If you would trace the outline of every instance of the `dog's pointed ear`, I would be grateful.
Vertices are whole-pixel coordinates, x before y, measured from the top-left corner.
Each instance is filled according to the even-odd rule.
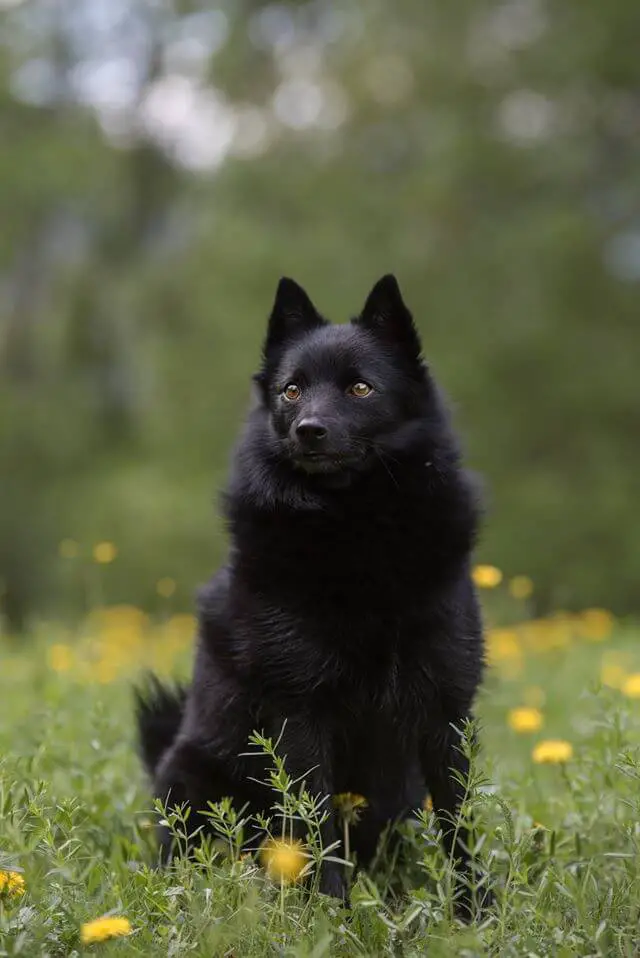
[[[375,284],[368,296],[361,314],[355,321],[356,325],[369,330],[389,343],[401,348],[410,360],[420,361],[421,343],[410,312],[405,304],[397,281],[394,275],[388,273]]]
[[[293,280],[287,277],[282,277],[279,282],[268,326],[263,352],[266,357],[289,340],[318,326],[325,325],[326,321],[319,314],[304,289]]]

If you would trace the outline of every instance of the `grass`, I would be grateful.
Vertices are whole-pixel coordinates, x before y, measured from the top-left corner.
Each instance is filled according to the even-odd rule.
[[[18,873],[25,884],[0,885],[0,955],[181,955],[250,958],[257,956],[443,956],[637,956],[640,952],[640,680],[628,677],[640,671],[639,633],[598,611],[491,631],[489,645],[491,667],[478,707],[484,733],[467,812],[476,822],[476,853],[490,871],[496,887],[496,909],[470,928],[459,925],[451,915],[451,873],[439,847],[433,816],[426,811],[408,833],[407,861],[396,866],[406,891],[392,895],[383,866],[375,882],[361,875],[354,884],[351,912],[314,893],[270,879],[255,859],[237,853],[237,823],[228,807],[216,810],[226,851],[210,846],[198,867],[181,860],[165,872],[155,869],[151,800],[135,752],[130,681],[141,665],[156,665],[162,672],[189,671],[191,619],[182,616],[152,627],[136,609],[114,609],[96,613],[77,637],[50,630],[18,648],[5,641],[0,679],[0,870]],[[295,814],[310,814],[310,800],[299,800],[274,756],[273,797]],[[104,916],[126,920],[97,928],[128,933],[100,942],[83,941],[83,925]],[[532,758],[536,744],[560,739],[570,760],[541,765]]]

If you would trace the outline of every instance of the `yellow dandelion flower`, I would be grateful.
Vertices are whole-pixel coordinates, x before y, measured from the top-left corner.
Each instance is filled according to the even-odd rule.
[[[71,649],[67,644],[57,643],[51,646],[48,651],[48,656],[50,668],[54,671],[61,673],[69,671],[72,667],[73,663],[73,653]]]
[[[523,692],[523,698],[526,705],[535,708],[541,708],[546,703],[546,693],[540,686],[527,686]]]
[[[68,538],[63,540],[59,543],[58,550],[59,555],[64,558],[76,558],[79,554],[80,548],[78,543],[72,539]]]
[[[619,689],[623,687],[629,675],[621,665],[614,663],[604,663],[601,668],[600,677],[602,684],[611,688]]]
[[[81,940],[83,944],[90,944],[107,940],[116,937],[121,937],[129,935],[132,929],[129,920],[123,917],[102,917],[86,923],[81,926]]]
[[[307,862],[307,858],[303,852],[301,843],[297,841],[293,842],[282,839],[272,839],[264,845],[261,851],[262,862],[270,878],[284,882],[295,882],[300,876]]]
[[[487,636],[487,657],[490,664],[494,665],[502,661],[510,659],[519,659],[522,655],[522,651],[516,631],[506,629],[492,629]]]
[[[501,676],[506,679],[515,679],[521,674],[523,667],[523,652],[518,635],[514,630],[504,629],[493,629],[488,632],[486,646],[486,656],[487,664],[493,668],[499,668]]]
[[[108,564],[114,561],[117,555],[117,548],[113,542],[105,541],[96,544],[93,549],[93,557],[95,562],[99,564]]]
[[[544,740],[537,744],[533,750],[532,755],[533,761],[537,763],[543,763],[560,764],[569,761],[573,755],[573,748],[570,742],[563,740]]]
[[[363,807],[367,807],[368,803],[365,797],[359,794],[347,792],[334,795],[333,798],[333,805],[342,811],[350,811],[357,808]]]
[[[91,629],[100,632],[109,630],[121,631],[127,628],[138,631],[143,631],[149,626],[149,615],[136,606],[125,604],[118,605],[106,606],[96,608],[89,614],[88,624]]]
[[[509,712],[507,718],[508,725],[515,731],[521,733],[525,733],[538,731],[542,727],[543,721],[542,713],[537,708],[524,706],[512,709]]]
[[[622,692],[627,696],[631,698],[640,698],[640,673],[633,673],[627,677],[622,686]]]
[[[611,612],[605,609],[594,608],[585,610],[579,617],[578,621],[581,633],[588,639],[592,641],[602,641],[608,638],[613,630],[614,622],[614,618]]]
[[[519,575],[512,578],[509,583],[509,591],[512,596],[517,599],[522,600],[529,598],[533,592],[533,582],[527,575]]]
[[[165,577],[158,580],[156,584],[156,590],[157,594],[164,598],[169,598],[176,592],[176,584],[175,580],[169,577]]]
[[[110,684],[117,678],[119,670],[117,658],[113,655],[105,655],[96,662],[92,672],[92,676],[95,681],[102,685]]]
[[[476,585],[480,588],[492,589],[498,586],[502,580],[503,576],[501,570],[494,566],[490,565],[477,565],[473,571],[473,579]]]
[[[197,632],[197,620],[192,614],[178,614],[173,616],[166,622],[162,628],[161,638],[170,647],[177,651],[183,648],[188,648],[193,642],[194,637]]]
[[[338,810],[344,822],[351,824],[357,823],[362,809],[367,807],[368,803],[365,797],[357,793],[347,792],[333,795],[333,804]]]
[[[25,891],[25,882],[23,876],[19,872],[11,871],[0,871],[0,896],[15,897],[21,897]]]

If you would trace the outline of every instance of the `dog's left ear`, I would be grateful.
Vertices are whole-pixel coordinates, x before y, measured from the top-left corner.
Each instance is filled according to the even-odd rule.
[[[293,280],[287,277],[282,277],[279,282],[268,325],[267,334],[263,349],[265,358],[289,341],[318,326],[325,325],[326,321],[321,317],[304,289]]]
[[[354,322],[361,327],[369,330],[393,345],[401,348],[407,357],[416,362],[420,362],[421,343],[410,312],[404,303],[397,280],[393,274],[386,274],[375,284],[368,296],[361,314]]]
[[[326,325],[327,321],[319,314],[311,300],[303,288],[293,280],[287,277],[282,277],[279,282],[268,324],[267,332],[262,351],[262,369],[252,377],[257,387],[256,396],[266,402],[267,394],[268,367],[278,358],[281,351],[286,345],[302,335],[320,326]]]

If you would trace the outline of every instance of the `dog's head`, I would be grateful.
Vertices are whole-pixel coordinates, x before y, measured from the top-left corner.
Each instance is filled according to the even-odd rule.
[[[279,283],[264,345],[262,370],[255,378],[278,452],[303,473],[329,477],[365,471],[377,462],[385,464],[408,449],[418,434],[422,435],[433,389],[421,352],[420,341],[410,313],[404,303],[396,279],[388,274],[373,287],[359,316],[346,325],[331,325],[320,315],[304,290],[291,279],[283,278]]]

